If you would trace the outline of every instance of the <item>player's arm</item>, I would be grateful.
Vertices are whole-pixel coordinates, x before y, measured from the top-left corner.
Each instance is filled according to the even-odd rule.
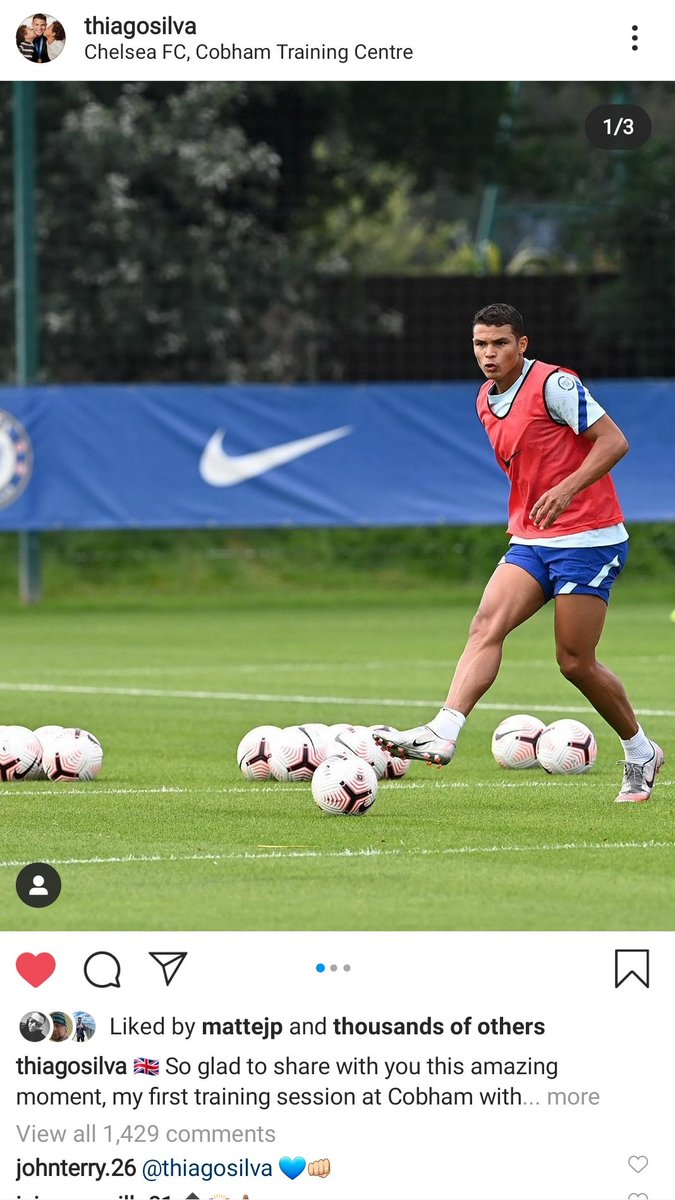
[[[539,529],[548,529],[566,509],[577,494],[607,474],[628,451],[629,443],[620,429],[608,415],[604,414],[580,435],[592,443],[591,450],[582,464],[572,473],[554,487],[545,492],[535,503],[530,513],[530,518]]]

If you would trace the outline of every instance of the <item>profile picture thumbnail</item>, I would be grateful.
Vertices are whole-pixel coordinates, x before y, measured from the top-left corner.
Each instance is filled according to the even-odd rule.
[[[65,30],[61,22],[49,14],[39,12],[26,17],[17,29],[16,38],[17,49],[27,61],[38,64],[49,63],[59,56],[64,48],[66,39]]]
[[[52,1028],[49,1016],[43,1012],[34,1010],[26,1013],[21,1019],[19,1023],[20,1033],[28,1042],[39,1042],[44,1040],[49,1037]]]
[[[96,1023],[92,1015],[82,1010],[78,1010],[73,1013],[74,1027],[74,1031],[71,1038],[80,1044],[90,1040],[94,1035],[96,1028]]]
[[[60,1011],[55,1011],[50,1013],[52,1025],[52,1031],[50,1041],[58,1042],[67,1040],[73,1035],[74,1023],[71,1015]]]

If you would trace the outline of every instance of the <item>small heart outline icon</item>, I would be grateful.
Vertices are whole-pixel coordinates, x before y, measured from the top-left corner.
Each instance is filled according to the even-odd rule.
[[[631,1155],[628,1160],[628,1164],[635,1172],[639,1173],[647,1167],[648,1163],[648,1158],[643,1155]]]
[[[56,967],[56,962],[53,956],[47,952],[43,952],[37,955],[25,951],[17,957],[16,964],[17,973],[27,982],[36,988],[46,981],[53,973]]]
[[[306,1160],[301,1156],[297,1156],[293,1159],[288,1156],[282,1156],[279,1161],[279,1166],[281,1170],[289,1179],[293,1180],[299,1176],[305,1169],[306,1165]]]

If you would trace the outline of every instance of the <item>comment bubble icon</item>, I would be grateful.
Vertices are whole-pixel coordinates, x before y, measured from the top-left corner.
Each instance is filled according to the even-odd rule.
[[[85,977],[92,986],[99,988],[120,987],[121,964],[115,955],[106,951],[99,951],[91,954],[86,960],[83,968]]]

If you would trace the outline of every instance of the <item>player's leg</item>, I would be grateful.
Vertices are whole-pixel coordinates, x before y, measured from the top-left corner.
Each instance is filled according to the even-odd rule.
[[[638,722],[621,681],[606,667],[597,660],[595,652],[603,629],[608,607],[600,596],[583,595],[558,595],[555,599],[555,622],[556,656],[562,674],[584,694],[593,706],[624,741],[632,738],[638,732]]]
[[[375,735],[375,741],[397,757],[419,759],[438,766],[446,765],[453,756],[457,738],[466,717],[495,680],[501,664],[503,643],[508,634],[539,610],[548,600],[543,584],[523,567],[503,561],[496,569],[486,587],[478,609],[471,623],[468,641],[455,670],[445,706],[429,724],[401,732],[395,739],[390,735]]]
[[[548,601],[541,583],[522,567],[505,562],[497,567],[486,587],[478,609],[472,621],[466,646],[457,664],[444,707],[454,709],[467,716],[496,679],[502,661],[503,645],[508,634],[536,613]]]
[[[555,599],[555,631],[557,660],[562,674],[583,693],[597,711],[617,733],[623,745],[625,757],[623,786],[617,800],[639,801],[648,799],[664,757],[662,751],[644,735],[622,683],[614,673],[596,659],[596,650],[605,622],[607,606],[601,596],[584,594],[558,594]]]

